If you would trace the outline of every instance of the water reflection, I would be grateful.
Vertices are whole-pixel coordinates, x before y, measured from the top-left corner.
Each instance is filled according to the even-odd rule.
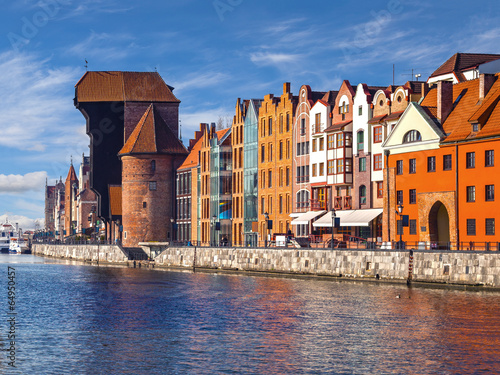
[[[499,365],[500,324],[497,317],[500,306],[500,294],[414,288],[410,290],[404,286],[210,274],[92,266],[28,257],[0,257],[6,270],[8,262],[16,262],[18,295],[18,373],[151,374],[180,373],[184,374],[243,373],[259,374],[268,373],[492,373]],[[0,369],[5,372],[6,364],[2,357]],[[5,288],[5,276],[0,287]]]

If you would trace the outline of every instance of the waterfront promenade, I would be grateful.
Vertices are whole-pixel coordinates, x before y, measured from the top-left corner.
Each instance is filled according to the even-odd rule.
[[[224,270],[236,272],[263,272],[280,274],[324,276],[371,280],[388,280],[398,282],[417,282],[443,284],[458,286],[482,286],[492,288],[500,288],[500,253],[487,251],[402,250],[334,249],[259,248],[205,247],[171,247],[153,242],[150,246],[142,245],[152,261],[146,264],[156,267],[170,267],[174,268]],[[103,263],[115,263],[133,266],[134,262],[124,249],[117,245],[72,245],[34,244],[33,254],[58,258]]]

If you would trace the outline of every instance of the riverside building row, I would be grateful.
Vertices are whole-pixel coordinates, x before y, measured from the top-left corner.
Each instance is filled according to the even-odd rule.
[[[232,128],[216,130],[215,125],[202,124],[188,148],[189,156],[177,170],[176,194],[175,240],[239,246],[261,245],[273,239],[275,234],[290,234],[301,242],[320,242],[328,246],[331,238],[341,241],[367,241],[388,245],[398,239],[426,247],[467,248],[497,246],[495,213],[500,207],[494,193],[498,178],[495,161],[500,139],[500,55],[457,53],[436,70],[426,82],[410,81],[398,86],[378,87],[344,81],[338,89],[322,92],[313,91],[308,85],[301,86],[297,95],[292,94],[289,83],[284,83],[281,96],[267,95],[261,99],[237,100]],[[340,226],[333,228],[333,215],[340,219]],[[408,226],[402,226],[401,215],[408,217]]]

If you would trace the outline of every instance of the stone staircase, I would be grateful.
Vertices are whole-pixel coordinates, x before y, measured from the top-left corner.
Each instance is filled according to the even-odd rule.
[[[129,261],[130,260],[148,260],[148,256],[141,247],[123,247],[123,249],[128,256]]]

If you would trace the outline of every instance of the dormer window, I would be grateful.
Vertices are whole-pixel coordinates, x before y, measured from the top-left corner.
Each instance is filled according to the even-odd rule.
[[[472,126],[472,132],[478,132],[479,130],[479,123],[473,123]]]
[[[416,130],[409,130],[405,135],[403,139],[403,143],[409,143],[421,141],[421,134]]]

